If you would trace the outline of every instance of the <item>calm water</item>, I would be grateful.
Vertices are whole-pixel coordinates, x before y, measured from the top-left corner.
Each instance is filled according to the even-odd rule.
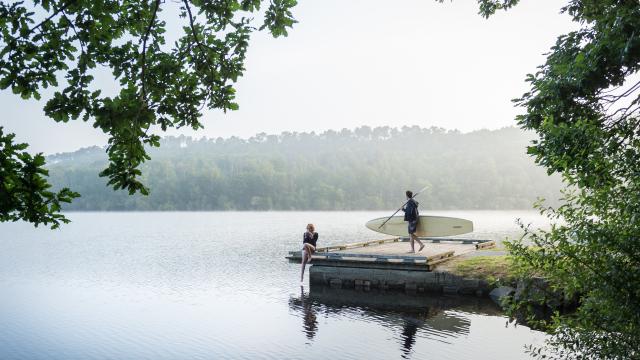
[[[320,235],[319,246],[381,238],[363,226],[367,220],[387,214],[372,212],[259,212],[250,213],[213,212],[181,213],[70,213],[73,222],[59,230],[37,229],[22,223],[0,224],[0,359],[204,359],[227,358],[387,359],[400,358],[427,359],[509,359],[528,358],[524,351],[524,344],[538,344],[544,340],[543,334],[521,326],[506,325],[506,319],[493,304],[483,299],[354,291],[301,287],[299,283],[299,265],[289,263],[283,258],[287,251],[298,248],[306,223],[314,222]],[[518,233],[514,220],[517,216],[535,224],[544,224],[544,220],[532,212],[436,212],[443,215],[464,217],[475,221],[475,237],[498,239]]]

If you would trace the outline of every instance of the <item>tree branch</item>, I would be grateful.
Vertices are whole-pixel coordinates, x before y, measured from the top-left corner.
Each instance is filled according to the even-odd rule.
[[[63,9],[62,11],[63,17],[69,22],[70,26],[76,37],[77,38],[81,48],[81,53],[85,55],[86,55],[85,44],[84,42],[80,37],[78,33],[74,23],[69,19],[65,11]]]
[[[156,0],[151,19],[149,23],[143,36],[142,56],[141,65],[141,97],[143,101],[146,99],[145,76],[146,68],[146,51],[147,41],[152,28],[155,21],[160,4],[161,0]]]
[[[623,93],[619,95],[604,95],[598,98],[601,100],[606,102],[611,103],[615,102],[622,98],[626,97],[635,91],[640,88],[640,81],[639,81],[632,86]]]
[[[32,28],[28,31],[27,35],[29,35],[44,24],[49,21],[62,12],[74,2],[70,0],[66,3],[60,8],[56,10],[57,9],[54,9],[54,13]]]
[[[205,54],[205,60],[212,69],[216,67],[210,63],[208,56],[206,56],[207,52],[206,49],[211,51],[215,51],[215,50],[206,45],[201,43],[197,36],[195,28],[195,23],[193,15],[191,11],[191,8],[187,0],[183,0],[183,2],[187,11],[189,18],[191,32],[194,39],[194,41],[202,53]]]

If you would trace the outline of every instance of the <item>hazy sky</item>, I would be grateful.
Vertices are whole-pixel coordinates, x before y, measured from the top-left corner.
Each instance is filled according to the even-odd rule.
[[[205,129],[196,133],[190,130],[178,132],[193,136],[222,137],[236,136],[249,137],[259,132],[274,133],[285,131],[321,131],[327,129],[353,128],[361,125],[382,126],[418,125],[424,127],[435,126],[466,131],[484,128],[494,129],[514,124],[513,118],[518,111],[509,100],[528,90],[523,78],[544,62],[544,55],[559,35],[577,27],[567,16],[558,14],[563,2],[548,0],[524,0],[514,10],[500,13],[487,20],[478,15],[476,1],[462,0],[440,3],[433,0],[363,1],[345,0],[301,0],[294,12],[298,22],[287,38],[274,39],[266,33],[256,33],[252,38],[244,77],[237,83],[239,110],[231,113],[206,112],[203,119]],[[0,123],[7,131],[16,133],[18,140],[30,143],[32,151],[50,153],[75,150],[81,147],[106,144],[106,136],[89,124],[79,121],[59,125],[42,115],[43,102],[23,101],[8,90],[0,93]]]

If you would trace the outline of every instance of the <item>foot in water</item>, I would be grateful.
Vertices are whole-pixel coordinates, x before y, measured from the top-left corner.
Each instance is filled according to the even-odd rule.
[[[421,252],[425,246],[426,245],[422,244],[419,249],[418,251]]]

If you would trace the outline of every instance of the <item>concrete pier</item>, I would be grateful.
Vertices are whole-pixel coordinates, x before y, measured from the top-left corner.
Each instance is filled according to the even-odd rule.
[[[487,282],[475,279],[466,279],[448,272],[403,270],[393,269],[375,269],[314,265],[309,269],[310,283],[317,285],[324,285],[334,288],[347,289],[352,288],[359,289],[402,290],[409,292],[431,292],[448,294],[485,295],[491,290]]]

